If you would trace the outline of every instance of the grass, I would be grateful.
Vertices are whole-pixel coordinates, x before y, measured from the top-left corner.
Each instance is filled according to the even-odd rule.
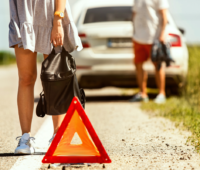
[[[200,46],[190,46],[188,47],[190,59],[189,60],[189,69],[187,79],[187,83],[186,90],[181,97],[173,97],[169,98],[165,104],[161,105],[157,105],[153,102],[145,103],[142,105],[142,109],[149,111],[154,116],[162,116],[171,120],[172,121],[174,121],[176,126],[181,127],[188,130],[192,132],[192,135],[188,138],[187,142],[188,142],[194,145],[197,151],[200,152]]]
[[[11,64],[16,63],[16,59],[14,54],[10,52],[4,51],[0,51],[0,66],[4,65],[8,65]],[[38,52],[37,58],[37,62],[40,63],[44,60],[43,57],[43,55],[39,53]]]
[[[9,52],[0,51],[0,65],[6,65],[11,64],[16,62],[15,56],[11,53]]]

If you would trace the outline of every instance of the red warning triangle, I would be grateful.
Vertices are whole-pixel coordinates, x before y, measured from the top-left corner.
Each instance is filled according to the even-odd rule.
[[[72,101],[65,117],[58,131],[47,152],[42,161],[42,163],[111,163],[111,161],[95,131],[82,106],[79,101],[75,96]],[[81,141],[81,144],[71,144],[72,140],[75,135],[78,135]]]

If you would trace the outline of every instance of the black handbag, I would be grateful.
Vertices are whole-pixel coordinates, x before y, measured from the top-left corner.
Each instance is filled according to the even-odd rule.
[[[51,53],[42,63],[41,75],[40,76],[42,82],[43,90],[43,91],[45,91],[40,94],[40,98],[37,106],[36,111],[37,116],[42,117],[46,116],[45,115],[45,114],[50,115],[58,115],[65,114],[67,111],[72,100],[76,95],[84,108],[85,108],[85,102],[86,102],[84,90],[79,88],[78,82],[76,76],[76,66],[74,58],[63,48],[61,53],[56,54],[54,48]]]
[[[167,67],[169,67],[171,62],[175,62],[174,61],[171,56],[170,49],[170,44],[168,43],[164,44],[166,43],[162,43],[159,41],[155,41],[152,47],[151,54],[151,58],[152,62],[154,62],[158,63],[157,68],[157,70],[160,70],[162,62],[165,62]]]

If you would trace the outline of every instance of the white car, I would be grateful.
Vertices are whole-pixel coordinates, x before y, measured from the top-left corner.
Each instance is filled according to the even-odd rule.
[[[132,10],[133,0],[103,0],[99,1],[89,0],[81,1],[81,5],[76,4],[80,12],[77,16],[75,21],[81,38],[84,49],[80,52],[74,52],[73,54],[75,57],[78,71],[77,72],[77,76],[81,87],[86,88],[99,88],[107,86],[124,87],[137,87],[136,74],[135,67],[133,63],[133,57],[134,59],[132,38],[133,34],[132,15]],[[166,68],[166,88],[169,89],[172,93],[176,93],[178,89],[185,86],[188,67],[188,52],[183,33],[178,29],[169,13],[168,14],[168,23],[167,27],[168,39],[171,44],[171,55],[175,62],[170,67]],[[144,68],[148,73],[148,87],[156,87],[154,76],[154,68],[150,60],[144,64]],[[77,15],[76,5],[73,9]]]

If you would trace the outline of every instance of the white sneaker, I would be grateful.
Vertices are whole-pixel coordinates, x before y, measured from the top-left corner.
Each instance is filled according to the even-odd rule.
[[[158,104],[162,104],[166,102],[166,98],[165,95],[161,94],[158,94],[156,98],[155,97],[154,102]]]
[[[141,102],[139,101],[145,102],[149,102],[149,97],[148,96],[144,97],[142,97],[141,93],[138,93],[132,97],[129,101],[130,102]]]
[[[35,140],[35,138],[31,137],[30,136],[28,133],[24,133],[23,135],[16,138],[17,141],[19,138],[19,142],[17,148],[15,150],[14,154],[32,154],[36,151],[35,150],[33,146],[33,140]]]
[[[49,140],[49,146],[50,146],[56,134],[52,135],[54,136]]]

